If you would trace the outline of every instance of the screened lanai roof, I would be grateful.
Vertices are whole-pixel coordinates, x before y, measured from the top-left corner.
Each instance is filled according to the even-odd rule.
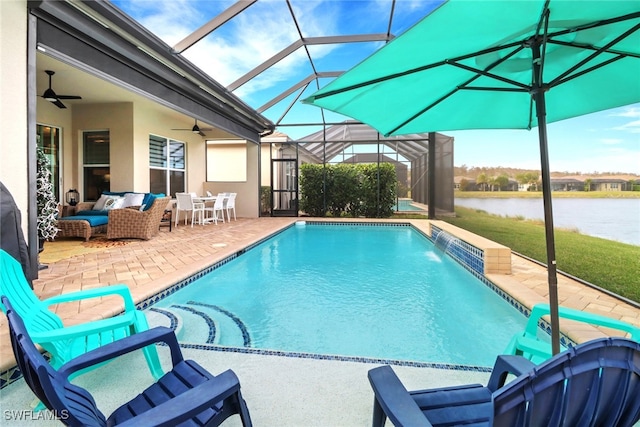
[[[334,125],[297,140],[300,145],[315,156],[321,159],[326,152],[326,159],[331,159],[353,144],[380,144],[388,147],[411,162],[428,153],[429,133],[385,137],[369,126],[355,121],[345,121],[344,123]],[[444,143],[454,138],[435,132],[436,143]]]
[[[432,11],[442,1],[410,0],[241,0],[191,1],[159,0],[144,2],[133,0],[112,0],[112,3],[170,46],[174,54],[183,56],[253,108],[275,123],[278,130],[295,139],[350,118],[312,106],[301,104],[301,100],[323,87],[337,76],[354,66]]]

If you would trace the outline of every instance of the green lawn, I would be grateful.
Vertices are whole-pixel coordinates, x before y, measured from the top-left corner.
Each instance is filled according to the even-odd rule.
[[[634,301],[640,302],[640,246],[636,246],[584,235],[569,230],[555,229],[557,267],[562,271]],[[546,264],[546,249],[544,225],[541,221],[532,221],[489,214],[483,211],[459,207],[455,207],[456,217],[444,217],[439,219],[509,247],[514,251]]]

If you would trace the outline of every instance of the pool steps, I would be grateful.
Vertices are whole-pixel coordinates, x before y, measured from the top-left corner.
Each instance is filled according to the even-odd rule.
[[[243,322],[232,313],[218,306],[200,303],[193,301],[179,304],[174,304],[169,307],[158,308],[153,307],[145,311],[151,327],[158,326],[166,326],[174,330],[180,342],[219,345],[223,334],[226,345],[241,347],[251,347],[251,339],[250,334]],[[188,328],[184,328],[186,324],[192,325]]]

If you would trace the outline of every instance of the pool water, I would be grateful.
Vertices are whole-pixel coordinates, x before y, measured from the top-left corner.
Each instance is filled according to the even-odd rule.
[[[181,341],[198,342],[206,338],[201,317],[203,313],[214,320],[216,339],[208,341],[224,345],[324,354],[484,366],[492,366],[496,356],[504,350],[513,334],[524,329],[526,318],[470,273],[438,249],[423,235],[409,226],[307,225],[295,225],[253,248],[156,304],[153,308],[169,309],[185,320]]]
[[[396,211],[423,211],[424,213],[424,209],[421,208],[412,204],[414,202],[410,199],[400,199],[397,201],[399,202],[394,205],[393,210]]]

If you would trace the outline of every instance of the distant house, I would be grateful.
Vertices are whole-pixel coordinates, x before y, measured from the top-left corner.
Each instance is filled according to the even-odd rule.
[[[634,176],[624,179],[628,176],[600,176],[593,178],[587,175],[574,175],[561,177],[551,178],[550,182],[552,191],[562,192],[571,191],[607,191],[611,192],[620,191],[633,191],[634,185],[640,185],[640,180]],[[465,191],[497,191],[497,187],[493,190],[489,184],[484,185],[478,184],[474,178],[459,176],[454,177],[454,190]],[[527,183],[518,183],[515,179],[509,178],[508,184],[500,190],[505,191],[528,191],[533,184]]]
[[[615,178],[594,178],[590,180],[589,187],[589,191],[627,191],[632,189],[631,184],[627,181],[623,179]]]
[[[455,176],[454,179],[454,190],[461,191],[476,191],[480,190],[475,180],[475,179],[467,177],[461,176]]]
[[[506,189],[503,190],[507,191],[519,191],[519,183],[515,180],[511,178],[509,178],[508,183]]]
[[[551,190],[554,191],[584,191],[584,181],[578,179],[572,178],[553,178],[550,180]]]

